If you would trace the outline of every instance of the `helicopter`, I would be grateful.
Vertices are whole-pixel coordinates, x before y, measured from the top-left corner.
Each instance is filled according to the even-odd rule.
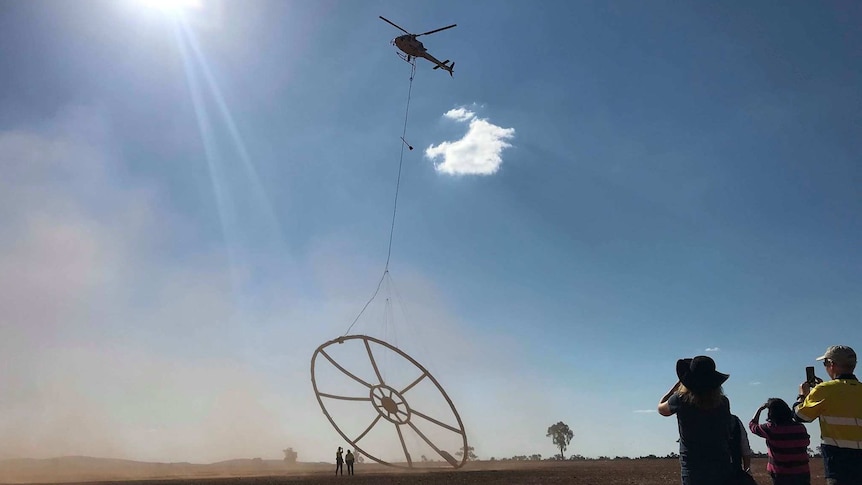
[[[432,69],[443,69],[453,76],[454,61],[450,64],[448,59],[442,62],[430,55],[421,42],[416,39],[420,36],[431,34],[455,27],[457,23],[420,34],[412,34],[386,18],[379,16],[382,20],[397,28],[407,34],[396,37],[391,43],[401,50],[405,54],[397,53],[405,61],[410,62],[415,58],[422,57],[437,65]]]

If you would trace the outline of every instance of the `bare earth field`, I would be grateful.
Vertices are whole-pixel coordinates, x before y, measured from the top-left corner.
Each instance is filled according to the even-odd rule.
[[[377,465],[357,465],[355,476],[333,476],[334,465],[314,464],[303,464],[288,468],[281,466],[276,462],[258,462],[256,471],[246,465],[202,465],[174,464],[173,472],[166,471],[172,464],[157,464],[163,468],[148,468],[150,474],[157,473],[161,475],[142,478],[143,469],[124,473],[117,467],[113,477],[109,477],[110,469],[104,468],[97,472],[85,469],[62,470],[30,469],[30,477],[20,473],[15,476],[0,473],[0,483],[88,483],[130,485],[322,485],[341,483],[392,485],[403,484],[443,485],[504,484],[650,485],[671,485],[679,483],[679,464],[675,459],[657,459],[653,460],[630,460],[559,462],[472,462],[460,470],[408,471],[388,468]],[[771,481],[766,472],[766,459],[755,459],[752,467],[755,471],[755,478],[760,485],[770,485]],[[812,472],[812,485],[824,485],[822,459],[816,458],[811,460]]]

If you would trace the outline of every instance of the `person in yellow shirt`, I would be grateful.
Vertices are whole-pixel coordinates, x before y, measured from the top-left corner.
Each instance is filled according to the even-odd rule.
[[[857,358],[855,351],[848,346],[836,345],[828,348],[824,354],[816,359],[822,361],[826,372],[832,380],[817,383],[813,388],[807,381],[800,384],[798,398],[793,407],[797,418],[805,423],[819,419],[822,440],[821,451],[824,461],[826,485],[862,485],[862,385],[854,374]]]

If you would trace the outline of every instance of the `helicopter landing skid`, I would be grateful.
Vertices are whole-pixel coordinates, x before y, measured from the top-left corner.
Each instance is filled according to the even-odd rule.
[[[412,56],[398,52],[396,52],[399,58],[412,65],[416,64],[415,63],[415,59],[417,59],[413,56]]]

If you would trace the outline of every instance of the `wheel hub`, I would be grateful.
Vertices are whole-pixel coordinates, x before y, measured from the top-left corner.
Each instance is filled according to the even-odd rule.
[[[396,390],[384,384],[371,387],[370,391],[371,403],[380,416],[389,421],[396,424],[405,424],[409,422],[411,415],[410,408],[405,398]]]

